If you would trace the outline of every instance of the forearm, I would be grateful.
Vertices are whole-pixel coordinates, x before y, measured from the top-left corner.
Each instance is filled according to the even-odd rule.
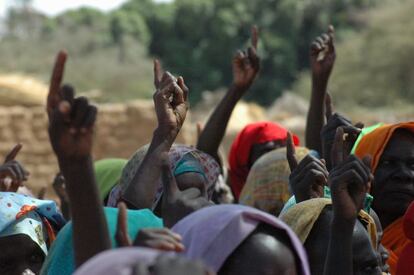
[[[217,107],[214,110],[201,133],[197,143],[197,149],[207,153],[212,156],[220,163],[220,160],[218,156],[218,150],[221,143],[225,134],[226,129],[232,113],[236,104],[240,99],[243,93],[242,88],[238,88],[232,85]]]
[[[159,180],[161,173],[161,166],[162,154],[168,153],[175,139],[176,134],[167,134],[158,128],[154,131],[153,138],[146,154],[131,183],[122,195],[122,199],[126,201],[130,205],[134,206],[137,209],[151,208],[155,197],[156,192],[159,186]]]
[[[78,267],[95,255],[103,251],[111,248],[111,245],[106,220],[101,202],[99,198],[98,191],[95,181],[93,166],[91,156],[85,159],[76,161],[59,161],[60,168],[66,180],[69,199],[72,217],[73,235],[73,239],[75,255],[75,264]]]
[[[310,104],[308,113],[307,117],[306,130],[306,144],[307,148],[315,150],[321,153],[322,151],[322,145],[320,135],[321,130],[324,125],[324,103],[327,86],[327,81],[320,81],[313,78],[312,85],[312,90]]]
[[[333,221],[332,219],[330,238],[325,264],[324,275],[346,275],[353,274],[353,264],[352,241],[353,229],[356,222],[345,222],[342,220],[336,219],[334,215]]]

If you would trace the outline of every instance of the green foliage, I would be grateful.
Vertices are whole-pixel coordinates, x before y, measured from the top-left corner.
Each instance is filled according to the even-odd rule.
[[[414,1],[404,0],[391,1],[384,6],[361,15],[367,21],[367,26],[359,32],[344,38],[337,48],[338,57],[329,87],[337,105],[344,109],[356,105],[368,107],[400,106],[402,102],[409,104],[414,103],[414,65],[413,61],[414,43],[411,32],[414,28],[414,19],[411,14],[414,9]],[[310,86],[309,73],[304,72],[293,87],[295,91],[304,94],[310,94]]]
[[[232,80],[231,61],[237,49],[244,49],[249,45],[250,27],[254,24],[258,25],[260,33],[259,53],[262,58],[262,65],[259,77],[251,91],[245,97],[265,105],[269,104],[285,90],[291,88],[297,77],[299,72],[308,69],[308,48],[312,39],[327,28],[328,24],[333,23],[336,27],[340,37],[346,37],[351,33],[364,27],[364,21],[356,15],[376,5],[383,0],[254,0],[177,0],[171,3],[156,3],[151,0],[129,0],[117,10],[106,14],[91,8],[83,8],[66,12],[54,18],[48,18],[38,14],[27,8],[27,3],[9,13],[7,31],[0,44],[0,49],[3,53],[0,59],[0,71],[16,70],[36,74],[47,79],[54,54],[61,48],[67,48],[71,57],[67,77],[82,90],[100,89],[104,93],[100,100],[107,101],[127,100],[139,96],[149,96],[152,91],[151,61],[148,55],[160,57],[166,69],[183,76],[191,89],[190,98],[193,103],[199,102],[203,90],[214,90],[229,86]],[[408,87],[409,83],[401,82],[404,87]],[[372,59],[379,58],[372,53]],[[406,94],[411,92],[406,88]]]
[[[178,0],[170,6],[174,13],[170,18],[163,17],[159,20],[155,14],[146,19],[153,23],[149,25],[152,35],[150,53],[159,56],[168,68],[185,76],[191,88],[191,100],[197,103],[203,90],[213,90],[230,84],[232,80],[231,65],[231,58],[237,49],[244,49],[248,44],[250,26],[254,24],[258,25],[260,30],[260,44],[259,53],[263,57],[262,68],[259,79],[247,97],[262,104],[270,104],[281,92],[289,87],[295,79],[298,71],[308,67],[308,46],[313,36],[325,29],[329,23],[334,23],[341,29],[358,27],[358,22],[349,16],[352,12],[372,6],[379,1],[366,1],[354,0],[345,2],[341,0],[334,1],[278,0],[258,0],[254,1],[244,0],[235,1],[231,0],[202,0],[198,1]]]

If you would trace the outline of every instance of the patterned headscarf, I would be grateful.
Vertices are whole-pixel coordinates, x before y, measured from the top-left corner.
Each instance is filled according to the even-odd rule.
[[[51,201],[35,199],[29,196],[8,192],[0,192],[0,237],[13,236],[11,235],[23,234],[29,236],[42,250],[47,256],[48,252],[48,248],[55,238],[55,234],[65,223],[63,217],[58,211],[55,202]]]
[[[203,175],[206,179],[207,184],[206,188],[208,199],[211,199],[217,181],[221,171],[219,165],[214,158],[203,152],[192,147],[183,145],[173,145],[169,152],[170,167],[174,174],[174,175],[183,174],[183,171],[200,173],[203,171]],[[125,191],[131,183],[143,160],[147,152],[149,145],[145,145],[138,150],[127,163],[122,173],[119,186],[114,188],[110,195],[108,202],[108,206],[115,207],[123,191]],[[183,158],[187,158],[193,160],[197,160],[201,166],[196,169],[194,165],[183,167]],[[158,190],[155,197],[153,207],[154,209],[162,195],[163,190],[161,180],[160,178]],[[176,171],[178,163],[182,167]],[[192,157],[187,157],[189,153]]]
[[[289,190],[289,184],[290,168],[286,156],[286,148],[281,148],[268,152],[257,160],[251,169],[245,185],[241,193],[239,200],[240,204],[251,206],[259,209],[277,217],[281,210],[292,194]],[[309,152],[309,149],[298,147],[296,149],[296,156],[300,162]]]

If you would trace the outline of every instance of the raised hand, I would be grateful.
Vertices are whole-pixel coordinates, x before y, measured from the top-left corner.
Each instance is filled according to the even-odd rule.
[[[82,97],[74,98],[75,92],[73,88],[67,85],[61,87],[66,56],[66,52],[60,52],[57,57],[52,76],[47,104],[47,108],[49,120],[49,136],[51,141],[52,147],[56,154],[59,160],[69,160],[74,161],[90,156],[92,149],[93,131],[97,113],[97,108],[89,104],[88,98]]]
[[[322,35],[318,37],[312,42],[310,50],[310,63],[312,72],[312,76],[315,80],[322,81],[327,83],[335,62],[336,56],[335,48],[334,43],[334,26],[329,26],[327,33],[323,33]]]
[[[342,128],[338,128],[336,133],[335,140],[332,150],[332,159],[334,167],[329,174],[329,183],[331,191],[333,204],[334,216],[346,222],[355,222],[359,211],[362,209],[366,193],[370,190],[370,182],[373,178],[370,169],[371,156],[365,156],[362,161],[357,157],[353,155],[348,156],[344,148],[344,132]]]
[[[232,62],[233,74],[233,85],[237,88],[243,91],[247,90],[251,85],[260,69],[260,59],[257,55],[258,31],[256,26],[253,26],[251,32],[251,38],[252,46],[247,49],[247,51],[238,51]]]
[[[163,192],[162,199],[162,217],[166,227],[171,228],[173,225],[186,216],[197,210],[212,204],[202,195],[200,190],[196,188],[191,188],[181,191],[179,189],[170,168],[169,159],[167,154],[163,154],[161,167],[162,173]]]
[[[298,165],[295,155],[295,150],[291,134],[289,132],[287,143],[287,159],[292,173],[289,178],[289,183],[297,203],[313,198],[319,198],[324,196],[324,188],[327,184],[328,174],[324,161],[316,158],[308,154]]]
[[[188,108],[188,96],[189,90],[187,86],[186,86],[182,77],[175,78],[170,72],[163,72],[159,61],[154,59],[154,83],[156,91],[153,97],[157,116],[159,129],[165,130],[169,133],[171,132],[173,137],[175,138],[182,126],[185,120]]]
[[[118,212],[117,223],[117,227],[115,235],[115,239],[118,247],[127,247],[132,246],[132,242],[128,234],[127,208],[125,202],[121,202],[119,203],[118,204]]]
[[[325,112],[327,123],[323,127],[321,131],[322,149],[323,158],[326,160],[326,165],[330,171],[333,166],[331,156],[332,148],[334,141],[337,129],[341,127],[345,135],[344,136],[344,144],[343,144],[346,155],[349,155],[361,131],[363,124],[359,123],[353,125],[351,121],[342,115],[334,112],[331,97],[328,92],[325,96]]]
[[[22,183],[28,179],[29,174],[19,162],[15,160],[16,157],[22,147],[22,144],[16,144],[12,149],[6,156],[5,159],[4,164],[0,166],[0,191],[5,192],[17,192],[18,188],[24,184]]]

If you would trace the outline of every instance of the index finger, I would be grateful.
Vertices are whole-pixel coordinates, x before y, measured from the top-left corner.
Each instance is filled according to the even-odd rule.
[[[16,144],[10,152],[6,155],[5,160],[4,162],[6,163],[15,159],[17,155],[22,148],[23,147],[21,143],[17,143],[19,144]]]
[[[162,161],[161,165],[162,181],[164,198],[174,197],[177,192],[179,192],[179,189],[176,182],[174,177],[170,168],[170,165],[168,153],[164,153],[162,157],[161,156]]]
[[[258,29],[256,25],[253,25],[251,29],[251,42],[254,49],[257,49],[258,41]]]
[[[295,147],[294,145],[292,136],[290,132],[288,132],[287,137],[287,144],[286,155],[289,165],[291,172],[293,172],[296,168],[298,165],[298,163],[296,158],[296,154]]]
[[[335,30],[333,26],[334,25],[330,25],[328,28],[328,35],[330,39],[329,38],[328,44],[329,50],[332,51],[334,50],[334,38]]]
[[[325,111],[326,121],[328,122],[332,116],[333,114],[333,107],[332,100],[331,96],[329,92],[328,91],[325,95]]]
[[[61,99],[60,93],[59,93],[63,77],[65,64],[67,57],[67,53],[64,51],[60,51],[57,55],[52,73],[47,101],[47,110],[48,114],[50,114],[52,110],[58,106]]]
[[[118,246],[121,247],[131,246],[132,244],[128,234],[127,210],[126,204],[124,202],[120,202],[119,204],[118,202],[118,208],[117,227],[115,235],[115,236]]]
[[[154,73],[154,84],[157,89],[158,89],[161,82],[162,77],[163,73],[163,71],[159,60],[158,59],[154,59],[154,69],[153,67]]]
[[[336,131],[335,138],[331,153],[332,155],[332,167],[335,167],[343,162],[344,158],[344,131],[342,127],[338,127]]]

